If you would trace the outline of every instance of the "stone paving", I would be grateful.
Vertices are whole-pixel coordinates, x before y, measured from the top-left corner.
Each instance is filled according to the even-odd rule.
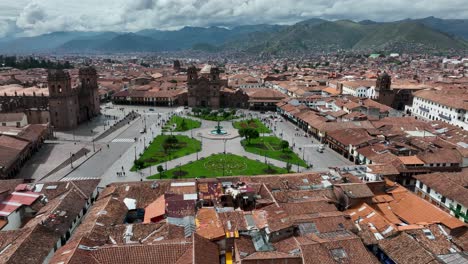
[[[157,165],[135,172],[129,171],[132,166],[136,156],[140,155],[144,150],[144,146],[153,138],[161,134],[161,121],[169,119],[173,113],[183,116],[188,112],[182,108],[160,108],[156,107],[150,112],[148,107],[123,106],[114,106],[110,109],[106,109],[106,113],[122,117],[130,111],[138,111],[141,117],[133,121],[128,125],[118,129],[95,143],[97,151],[90,156],[82,158],[76,161],[76,165],[73,169],[68,166],[52,178],[66,180],[81,178],[101,178],[101,187],[113,182],[134,181],[145,180],[147,176],[157,173]],[[328,149],[323,153],[318,153],[315,148],[319,143],[306,137],[300,136],[294,125],[286,121],[281,122],[267,121],[267,124],[273,132],[272,134],[283,138],[289,141],[291,146],[295,145],[294,150],[300,157],[304,157],[307,163],[315,165],[309,170],[314,171],[326,170],[330,166],[340,166],[350,164],[345,158]],[[213,154],[217,154],[226,152],[264,162],[265,157],[246,152],[240,143],[241,138],[237,137],[227,140],[213,140],[199,135],[206,135],[206,131],[214,130],[218,122],[202,120],[202,124],[200,128],[184,132],[173,133],[196,138],[202,142],[202,151],[163,163],[164,168],[170,169]],[[266,162],[279,167],[285,167],[287,163],[272,159],[266,158]],[[267,115],[262,115],[256,112],[243,111],[248,117],[256,117],[265,119]],[[232,126],[232,121],[224,121],[220,123],[225,129],[236,131]],[[79,142],[89,147],[91,142],[86,140],[86,135],[82,135]],[[292,171],[305,171],[308,169],[293,164]],[[70,134],[68,134],[64,141],[70,140]],[[145,133],[141,133],[145,125],[147,128]],[[118,171],[122,176],[118,177]],[[188,118],[197,119],[192,117]]]

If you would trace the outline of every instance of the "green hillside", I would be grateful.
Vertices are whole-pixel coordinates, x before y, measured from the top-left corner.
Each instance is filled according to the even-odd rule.
[[[434,30],[419,23],[410,21],[405,21],[403,22],[380,24],[373,30],[352,47],[355,49],[385,49],[397,45],[406,45],[410,44],[443,50],[452,49],[462,49],[467,47],[465,42],[456,39],[444,33]]]

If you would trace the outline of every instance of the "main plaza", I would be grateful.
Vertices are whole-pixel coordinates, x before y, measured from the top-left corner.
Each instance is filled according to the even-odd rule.
[[[212,111],[196,109],[176,107],[123,106],[109,103],[101,106],[102,115],[90,122],[81,125],[75,130],[55,133],[55,139],[46,142],[46,147],[40,150],[44,155],[38,155],[27,163],[21,177],[45,180],[62,180],[100,178],[102,187],[111,182],[130,181],[144,181],[154,179],[203,178],[238,175],[282,174],[289,172],[322,171],[332,167],[350,165],[349,161],[330,149],[325,149],[322,153],[317,150],[321,144],[314,139],[306,136],[293,124],[274,112],[257,112],[245,110],[227,109]],[[253,138],[245,135],[255,130]],[[218,128],[225,133],[217,134]]]

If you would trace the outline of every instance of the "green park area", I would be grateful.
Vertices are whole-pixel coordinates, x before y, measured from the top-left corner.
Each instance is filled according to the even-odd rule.
[[[187,118],[185,118],[177,116],[172,116],[171,118],[163,128],[164,133],[165,132],[169,131],[180,132],[187,131],[193,129],[198,128],[201,126],[201,122]]]
[[[208,108],[194,108],[192,109],[192,113],[191,115],[198,118],[211,121],[225,121],[232,120],[238,118],[236,114],[237,110],[233,109],[224,109],[212,110]]]
[[[134,171],[158,164],[197,152],[201,149],[201,145],[200,141],[191,138],[186,136],[176,135],[160,135],[153,140],[141,156],[135,161],[131,171]]]
[[[282,174],[287,173],[286,168],[281,168],[266,164],[262,162],[248,159],[244,157],[231,154],[218,154],[203,158],[198,160],[149,177],[149,179],[170,178],[196,178],[194,177],[205,178],[239,175],[251,175],[274,174]]]
[[[239,129],[245,129],[249,128],[257,130],[259,134],[266,133],[271,133],[271,130],[267,127],[258,119],[247,119],[249,120],[245,120],[234,122],[233,124],[234,128]]]
[[[307,164],[295,153],[289,148],[289,143],[276,137],[272,136],[266,137],[247,138],[241,141],[243,146],[246,151],[252,153],[274,159],[283,161],[291,164],[298,165],[303,167],[307,167]]]

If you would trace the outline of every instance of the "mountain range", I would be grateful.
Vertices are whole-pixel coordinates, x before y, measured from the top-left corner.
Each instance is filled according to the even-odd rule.
[[[272,54],[323,51],[352,50],[359,50],[371,52],[381,51],[404,52],[441,52],[451,50],[468,50],[468,20],[458,19],[441,19],[433,17],[428,17],[421,19],[410,19],[392,22],[378,22],[367,20],[356,22],[348,20],[329,21],[315,18],[299,22],[293,25],[269,25],[265,24],[238,26],[233,28],[211,27],[185,27],[179,30],[167,31],[152,29],[148,29],[135,32],[81,32],[77,31],[57,32],[31,37],[0,39],[0,53],[47,53],[51,52],[68,53],[102,53],[176,51],[193,49],[208,52],[231,51],[260,54],[265,53]]]

